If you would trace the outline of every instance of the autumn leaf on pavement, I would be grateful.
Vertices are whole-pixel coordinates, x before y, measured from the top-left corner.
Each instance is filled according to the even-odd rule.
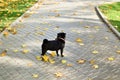
[[[42,60],[46,62],[50,61],[49,60],[49,57],[47,55],[43,55],[45,56],[42,56]]]
[[[50,55],[53,57],[56,56],[56,53],[52,51]]]
[[[58,15],[55,15],[55,17],[60,17],[60,14],[56,14]]]
[[[36,56],[37,61],[38,60],[42,60],[42,57],[40,56]]]
[[[65,60],[61,60],[62,65],[63,64],[67,63],[67,61]]]
[[[82,39],[78,38],[77,37],[76,42],[81,43],[83,42]]]
[[[17,53],[19,51],[16,49],[12,51],[15,53]]]
[[[116,59],[113,57],[108,57],[107,60],[112,61]]]
[[[20,47],[24,48],[28,45],[24,44]]]
[[[52,64],[56,63],[55,62],[54,60],[50,59],[49,58],[49,62]]]
[[[2,57],[6,56],[7,52],[7,50],[4,50],[0,55],[0,57]]]
[[[4,31],[3,34],[4,37],[8,37],[9,33],[6,31]]]
[[[33,79],[34,78],[38,78],[40,76],[37,74],[32,74]]]
[[[93,54],[97,54],[100,53],[96,50],[92,51]]]
[[[98,69],[100,67],[96,64],[92,66],[93,68]]]
[[[62,77],[64,75],[60,72],[56,72],[55,75],[57,77]]]
[[[28,63],[28,64],[26,65],[30,67],[34,65],[32,63]]]
[[[80,64],[86,63],[85,62],[87,61],[83,59],[81,59],[76,61]]]
[[[79,43],[79,45],[84,46],[84,43]]]
[[[91,64],[95,64],[95,60],[90,60],[89,63]]]
[[[21,52],[24,54],[25,54],[29,52],[30,51],[26,49]]]
[[[117,50],[116,53],[120,54],[120,50]]]
[[[71,64],[67,64],[68,67],[74,66]]]

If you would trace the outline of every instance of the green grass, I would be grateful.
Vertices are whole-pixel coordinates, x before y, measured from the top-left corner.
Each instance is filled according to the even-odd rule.
[[[32,6],[34,5],[32,4],[34,4],[38,1],[36,0],[10,0],[12,1],[8,0],[0,0],[0,31],[1,31],[6,27],[7,27],[15,20],[19,17]]]
[[[115,2],[117,3],[108,4],[104,4],[100,6],[99,7],[101,11],[107,18],[110,23],[120,32],[120,2]]]

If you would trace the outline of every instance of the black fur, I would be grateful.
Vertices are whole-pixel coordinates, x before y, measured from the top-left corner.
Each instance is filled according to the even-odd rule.
[[[64,57],[63,52],[64,47],[65,45],[65,41],[66,33],[60,32],[62,33],[58,33],[57,36],[58,37],[54,40],[48,41],[50,40],[45,39],[43,40],[42,47],[42,55],[41,53],[42,56],[45,55],[45,54],[47,51],[48,50],[56,51],[57,56],[59,56],[58,51],[59,49],[61,52],[61,57]]]

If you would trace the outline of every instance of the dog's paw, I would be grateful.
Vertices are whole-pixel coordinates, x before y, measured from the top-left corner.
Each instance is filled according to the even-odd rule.
[[[61,57],[64,57],[64,55],[61,55]]]

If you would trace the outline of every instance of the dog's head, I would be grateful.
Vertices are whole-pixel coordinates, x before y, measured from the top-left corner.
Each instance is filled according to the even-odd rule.
[[[66,37],[66,33],[62,32],[61,32],[57,34],[57,39],[65,39]]]

